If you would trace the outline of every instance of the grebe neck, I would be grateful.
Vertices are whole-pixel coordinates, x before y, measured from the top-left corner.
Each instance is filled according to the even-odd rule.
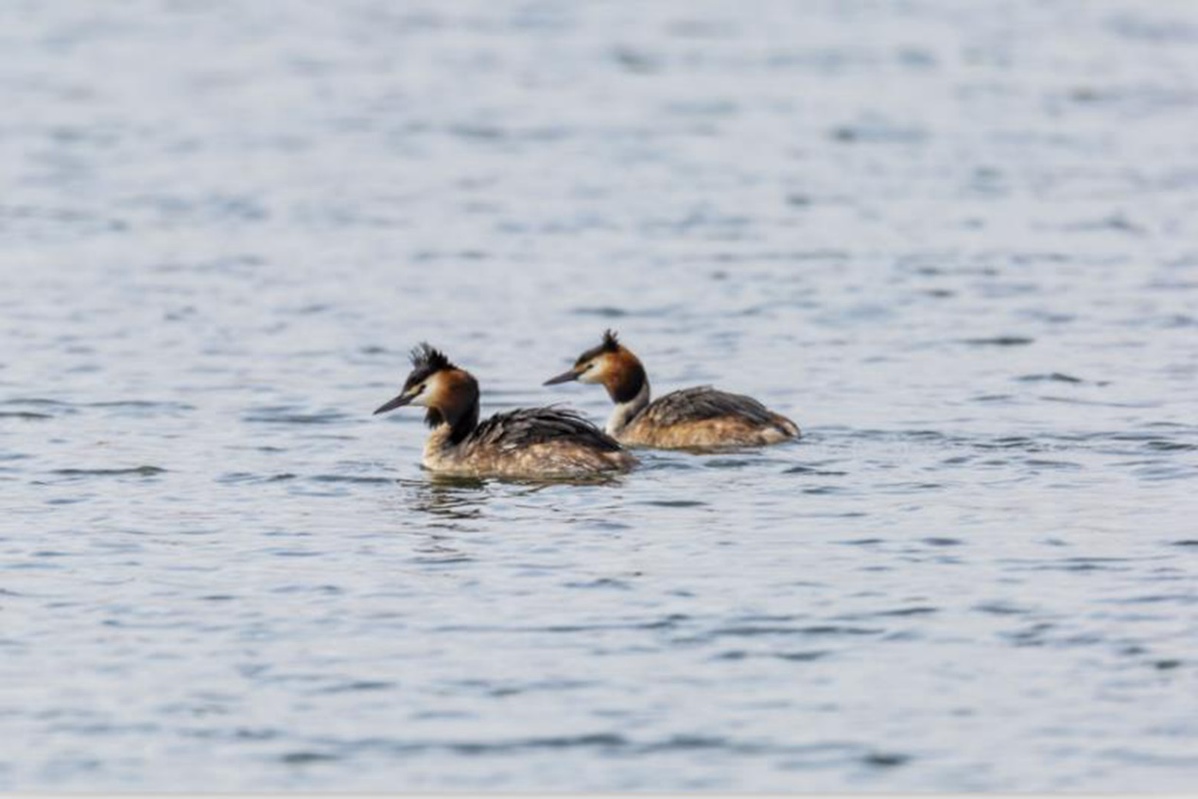
[[[620,399],[614,391],[609,392],[616,405],[606,425],[606,433],[613,437],[617,437],[649,403],[651,394],[650,385],[646,375],[640,369],[640,381],[636,391],[630,396],[626,394],[622,395],[625,399]]]
[[[477,426],[479,418],[479,401],[476,395],[461,407],[442,410],[438,408],[429,408],[426,417],[426,422],[433,430],[432,436],[436,437],[444,447],[461,444]]]

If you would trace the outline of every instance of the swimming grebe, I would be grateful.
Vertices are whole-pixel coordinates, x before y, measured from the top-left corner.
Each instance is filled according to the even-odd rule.
[[[638,358],[618,341],[615,332],[607,330],[601,344],[581,354],[572,369],[547,381],[544,386],[575,380],[603,384],[616,406],[606,426],[606,432],[624,445],[673,449],[701,449],[768,445],[796,438],[801,434],[797,425],[787,418],[771,411],[753,398],[721,391],[705,386],[674,391],[650,403],[650,388],[645,369]]]
[[[377,415],[408,404],[427,407],[426,422],[432,430],[425,444],[422,463],[430,471],[457,476],[533,478],[579,477],[630,469],[637,460],[614,440],[574,412],[552,408],[519,409],[494,415],[479,424],[479,387],[473,375],[451,363],[443,353],[423,343],[411,352],[412,368],[399,395],[374,411]]]

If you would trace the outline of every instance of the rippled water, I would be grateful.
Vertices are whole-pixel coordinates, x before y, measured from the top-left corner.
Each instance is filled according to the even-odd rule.
[[[1198,781],[1198,136],[1198,12],[1191,3],[725,2],[721,3],[13,2],[0,6],[0,498],[0,789],[272,789],[1179,790]],[[805,428],[801,444],[711,457],[648,452],[643,469],[607,486],[437,482],[417,466],[424,432],[416,412],[370,417],[406,374],[406,349],[425,337],[476,373],[486,412],[557,400],[605,418],[607,399],[594,387],[539,388],[610,325],[645,359],[657,390],[707,383],[757,396]]]

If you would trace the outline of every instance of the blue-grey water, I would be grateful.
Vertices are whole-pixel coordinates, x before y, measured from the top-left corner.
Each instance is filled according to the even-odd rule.
[[[139,0],[119,3],[4,1],[0,20],[0,790],[1181,790],[1198,784],[1198,9],[1189,2],[464,2]],[[370,416],[402,383],[409,347],[427,338],[480,378],[485,411],[564,401],[601,421],[610,407],[597,387],[539,387],[611,325],[643,357],[658,391],[705,383],[758,397],[805,428],[800,444],[714,456],[647,452],[642,470],[605,486],[437,482],[418,467],[425,430],[415,410]]]

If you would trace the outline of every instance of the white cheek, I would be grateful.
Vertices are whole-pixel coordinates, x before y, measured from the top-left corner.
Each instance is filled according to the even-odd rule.
[[[411,404],[423,407],[435,407],[442,404],[447,398],[450,387],[441,374],[436,374],[426,380],[423,389],[419,395],[413,399]]]
[[[424,407],[428,407],[430,398],[435,392],[436,386],[426,382],[418,394],[410,401],[409,405]]]
[[[579,377],[579,382],[588,383],[602,383],[610,377],[610,373],[613,366],[611,357],[602,357],[597,360],[592,362],[592,366]]]

